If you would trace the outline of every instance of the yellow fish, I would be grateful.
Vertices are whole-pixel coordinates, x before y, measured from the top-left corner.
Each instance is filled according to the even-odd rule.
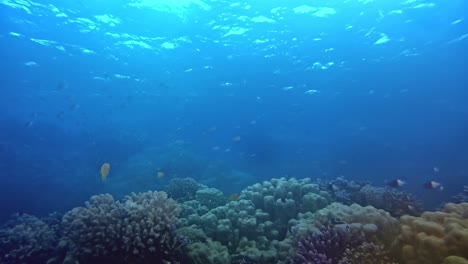
[[[109,173],[110,168],[110,164],[108,163],[104,163],[101,168],[100,172],[101,176],[101,180],[104,181],[105,181]]]
[[[228,199],[229,202],[233,201],[237,201],[239,199],[239,195],[236,193],[235,193],[231,195]]]
[[[166,175],[162,172],[160,171],[158,171],[156,176],[158,177],[156,178],[162,178]]]

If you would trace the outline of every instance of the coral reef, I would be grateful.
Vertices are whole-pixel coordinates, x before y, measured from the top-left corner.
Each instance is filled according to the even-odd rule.
[[[222,192],[214,188],[203,188],[198,190],[197,190],[195,194],[195,200],[197,200],[203,206],[205,206],[210,209],[226,204],[227,200],[224,196]]]
[[[220,243],[216,241],[209,240],[205,243],[197,242],[191,244],[187,246],[188,256],[191,260],[193,264],[231,264],[231,257],[229,253],[227,248]]]
[[[309,234],[299,241],[297,248],[297,254],[285,262],[288,264],[297,264],[301,263],[320,264],[327,264],[338,263],[345,251],[350,247],[355,247],[361,244],[364,240],[364,236],[360,233],[356,231],[351,232],[341,226],[339,227],[331,227],[323,226],[319,231],[315,231]]]
[[[282,178],[278,179],[273,179],[262,183],[258,183],[248,187],[241,192],[239,200],[251,200],[256,209],[261,209],[270,214],[271,217],[286,222],[290,219],[295,217],[300,212],[313,212],[322,208],[329,204],[332,201],[330,195],[325,191],[320,191],[319,186],[312,183],[311,179],[309,178],[297,180],[294,178],[287,179]]]
[[[256,261],[252,259],[247,256],[243,255],[236,255],[232,257],[232,259],[231,263],[234,264],[255,264],[260,262],[261,261]]]
[[[360,182],[348,181],[342,178],[338,178],[332,181],[319,180],[317,181],[321,188],[329,192],[334,201],[348,205],[355,203],[365,206],[369,205],[379,209],[382,209],[388,212],[395,217],[399,217],[403,215],[412,215],[416,216],[420,215],[423,211],[422,203],[416,199],[413,195],[395,189],[378,187],[372,186],[368,183],[364,182]]]
[[[339,202],[340,203],[349,205],[350,204],[355,203],[356,196],[359,192],[361,188],[369,184],[366,182],[362,182],[348,181],[341,177],[340,177],[335,180],[331,180],[331,181],[319,179],[317,180],[317,184],[319,184],[320,188],[329,192],[335,202]]]
[[[55,231],[58,231],[59,227],[60,229],[60,224],[62,220],[63,215],[57,212],[53,212],[46,216],[41,218],[42,222],[43,221]]]
[[[182,206],[183,210],[182,217],[178,223],[179,228],[199,241],[204,239],[200,232],[195,232],[194,229],[199,229],[210,239],[217,241],[226,246],[232,256],[239,260],[262,263],[273,263],[280,259],[284,259],[289,252],[293,242],[288,236],[288,221],[297,217],[299,212],[313,212],[328,205],[331,200],[327,192],[319,190],[318,186],[311,183],[310,179],[299,180],[280,178],[250,186],[243,190],[237,201],[233,201],[205,212],[205,209],[212,205],[204,203],[206,193],[202,196],[198,194],[205,190],[212,192],[207,189],[200,189],[197,193],[197,201],[186,202]],[[217,198],[210,198],[211,203],[218,199],[221,203],[219,193]]]
[[[235,200],[228,201],[221,191],[201,185],[191,178],[176,178],[167,187],[170,197],[164,192],[133,193],[118,202],[109,194],[92,196],[85,206],[73,209],[64,215],[52,214],[42,219],[27,215],[21,215],[0,229],[0,262],[8,264],[19,263],[151,263],[264,264],[268,263],[371,264],[394,264],[387,249],[392,248],[392,254],[405,264],[427,263],[468,264],[468,203],[446,204],[441,212],[426,212],[417,218],[420,208],[413,196],[388,188],[377,188],[364,183],[351,182],[340,179],[330,182],[320,181],[315,185],[311,179],[274,179],[246,187]]]
[[[345,224],[324,226],[317,231],[311,233],[299,241],[296,255],[287,259],[285,263],[290,264],[343,264],[376,263],[389,264],[394,262],[390,260],[389,253],[385,251],[382,247],[365,241],[365,237],[361,230],[349,226]],[[379,260],[374,259],[379,256]]]
[[[14,263],[46,263],[47,261],[54,251],[58,240],[56,233],[47,223],[37,217],[25,214],[17,216],[15,219],[7,223],[0,231],[0,262],[5,264]]]
[[[195,200],[191,200],[189,201],[183,202],[181,205],[182,211],[180,216],[179,221],[183,221],[187,220],[188,217],[192,215],[196,216],[200,216],[204,214],[209,212],[209,210],[207,206],[201,204],[199,201]]]
[[[397,263],[393,260],[389,251],[385,250],[383,246],[372,243],[367,242],[363,242],[359,247],[349,248],[344,252],[343,257],[338,264],[395,264]]]
[[[190,225],[192,226],[184,226],[176,230],[177,234],[183,237],[188,241],[190,241],[190,243],[201,242],[205,242],[209,239],[206,235],[203,230],[199,228],[195,225]]]
[[[201,188],[201,184],[197,183],[195,179],[191,178],[174,178],[166,185],[165,191],[169,197],[179,202],[191,200],[195,197],[196,192]]]
[[[315,230],[321,226],[329,224],[346,223],[352,226],[360,227],[365,234],[367,238],[373,241],[378,241],[386,245],[390,244],[396,236],[398,231],[398,220],[390,216],[388,212],[369,206],[363,207],[357,204],[353,204],[349,206],[338,203],[333,203],[326,207],[312,214],[311,213],[299,214],[298,218],[289,221],[290,230],[295,239],[301,239],[303,235]]]
[[[468,203],[463,203],[457,204],[449,203],[444,206],[443,211],[435,212],[424,212],[420,217],[406,216],[401,217],[400,222],[400,226],[401,232],[396,240],[395,245],[398,249],[404,263],[410,264],[423,263],[430,264],[443,263],[462,263],[467,261],[468,257]]]
[[[183,240],[174,234],[176,219],[180,212],[180,208],[173,199],[167,199],[167,194],[163,192],[149,192],[127,196],[123,201],[115,201],[111,195],[105,195],[93,196],[85,207],[76,208],[64,215],[61,225],[63,235],[59,243],[58,250],[62,255],[55,258],[52,263],[62,262],[73,263],[77,261],[81,263],[156,263],[177,263],[181,262]]]
[[[241,238],[244,237],[250,240],[260,239],[259,236],[267,237],[270,240],[279,238],[279,232],[272,222],[268,221],[268,215],[260,210],[255,210],[252,203],[246,200],[237,201],[231,202],[225,206],[218,207],[199,217],[193,216],[189,219],[189,224],[195,224],[202,228],[204,232],[209,237],[226,245],[233,250],[239,246]]]
[[[356,198],[355,203],[363,205],[370,205],[379,209],[382,209],[388,212],[395,217],[399,217],[403,215],[408,215],[419,216],[423,211],[423,207],[421,202],[419,201],[411,194],[395,190],[395,189],[375,187],[370,185],[364,185],[359,191]]]

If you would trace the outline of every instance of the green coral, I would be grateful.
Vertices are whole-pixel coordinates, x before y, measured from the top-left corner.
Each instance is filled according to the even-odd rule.
[[[195,196],[195,200],[199,201],[202,206],[206,206],[207,208],[212,209],[222,205],[226,204],[226,199],[221,191],[217,189],[213,188],[204,188],[197,190]]]
[[[196,242],[191,244],[187,246],[188,254],[189,258],[192,260],[193,264],[231,264],[231,257],[228,251],[227,247],[223,246],[220,242],[209,240],[204,243],[200,242]]]
[[[313,212],[328,205],[331,199],[328,193],[319,190],[318,186],[311,183],[310,179],[297,180],[281,178],[253,185],[242,191],[238,201],[233,201],[221,206],[212,208],[215,201],[221,200],[221,195],[213,189],[208,188],[199,190],[196,195],[199,203],[184,203],[183,219],[179,221],[180,227],[190,226],[202,230],[206,237],[219,242],[227,248],[231,254],[242,259],[242,255],[259,263],[273,263],[279,259],[283,259],[288,255],[293,242],[289,237],[288,224],[289,220],[297,217],[300,212]],[[205,213],[200,213],[199,206],[212,209]],[[185,206],[195,206],[192,208],[185,208]]]

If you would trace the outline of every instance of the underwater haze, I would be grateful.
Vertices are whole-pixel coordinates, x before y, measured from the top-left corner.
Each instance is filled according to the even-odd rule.
[[[468,182],[468,4],[466,0],[354,0],[306,1],[130,0],[126,1],[60,0],[0,0],[0,223],[16,212],[43,215],[54,211],[65,212],[87,200],[91,195],[109,193],[119,198],[131,192],[161,190],[174,178],[190,177],[208,186],[218,188],[228,197],[249,185],[273,178],[288,177],[332,180],[341,177],[348,180],[367,181],[383,187],[396,178],[407,182],[403,189],[418,196],[427,208],[434,208],[461,191]],[[443,185],[443,189],[431,190],[422,186],[427,181],[435,181]],[[108,174],[100,168],[105,162],[111,165]]]

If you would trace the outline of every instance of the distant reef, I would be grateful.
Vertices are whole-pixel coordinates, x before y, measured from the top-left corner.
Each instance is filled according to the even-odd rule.
[[[236,195],[226,196],[219,190],[197,183],[193,178],[176,178],[169,183],[164,190],[130,194],[120,201],[107,194],[92,196],[83,207],[77,207],[62,215],[55,213],[43,218],[25,214],[18,214],[0,228],[0,263],[71,263],[154,263],[225,264],[272,263],[295,264],[303,263],[326,264],[388,264],[392,263],[413,264],[468,264],[468,202],[446,203],[441,210],[436,212],[424,212],[420,202],[412,195],[395,189],[375,187],[367,183],[348,181],[340,178],[333,181],[287,178],[273,179],[249,186]]]

